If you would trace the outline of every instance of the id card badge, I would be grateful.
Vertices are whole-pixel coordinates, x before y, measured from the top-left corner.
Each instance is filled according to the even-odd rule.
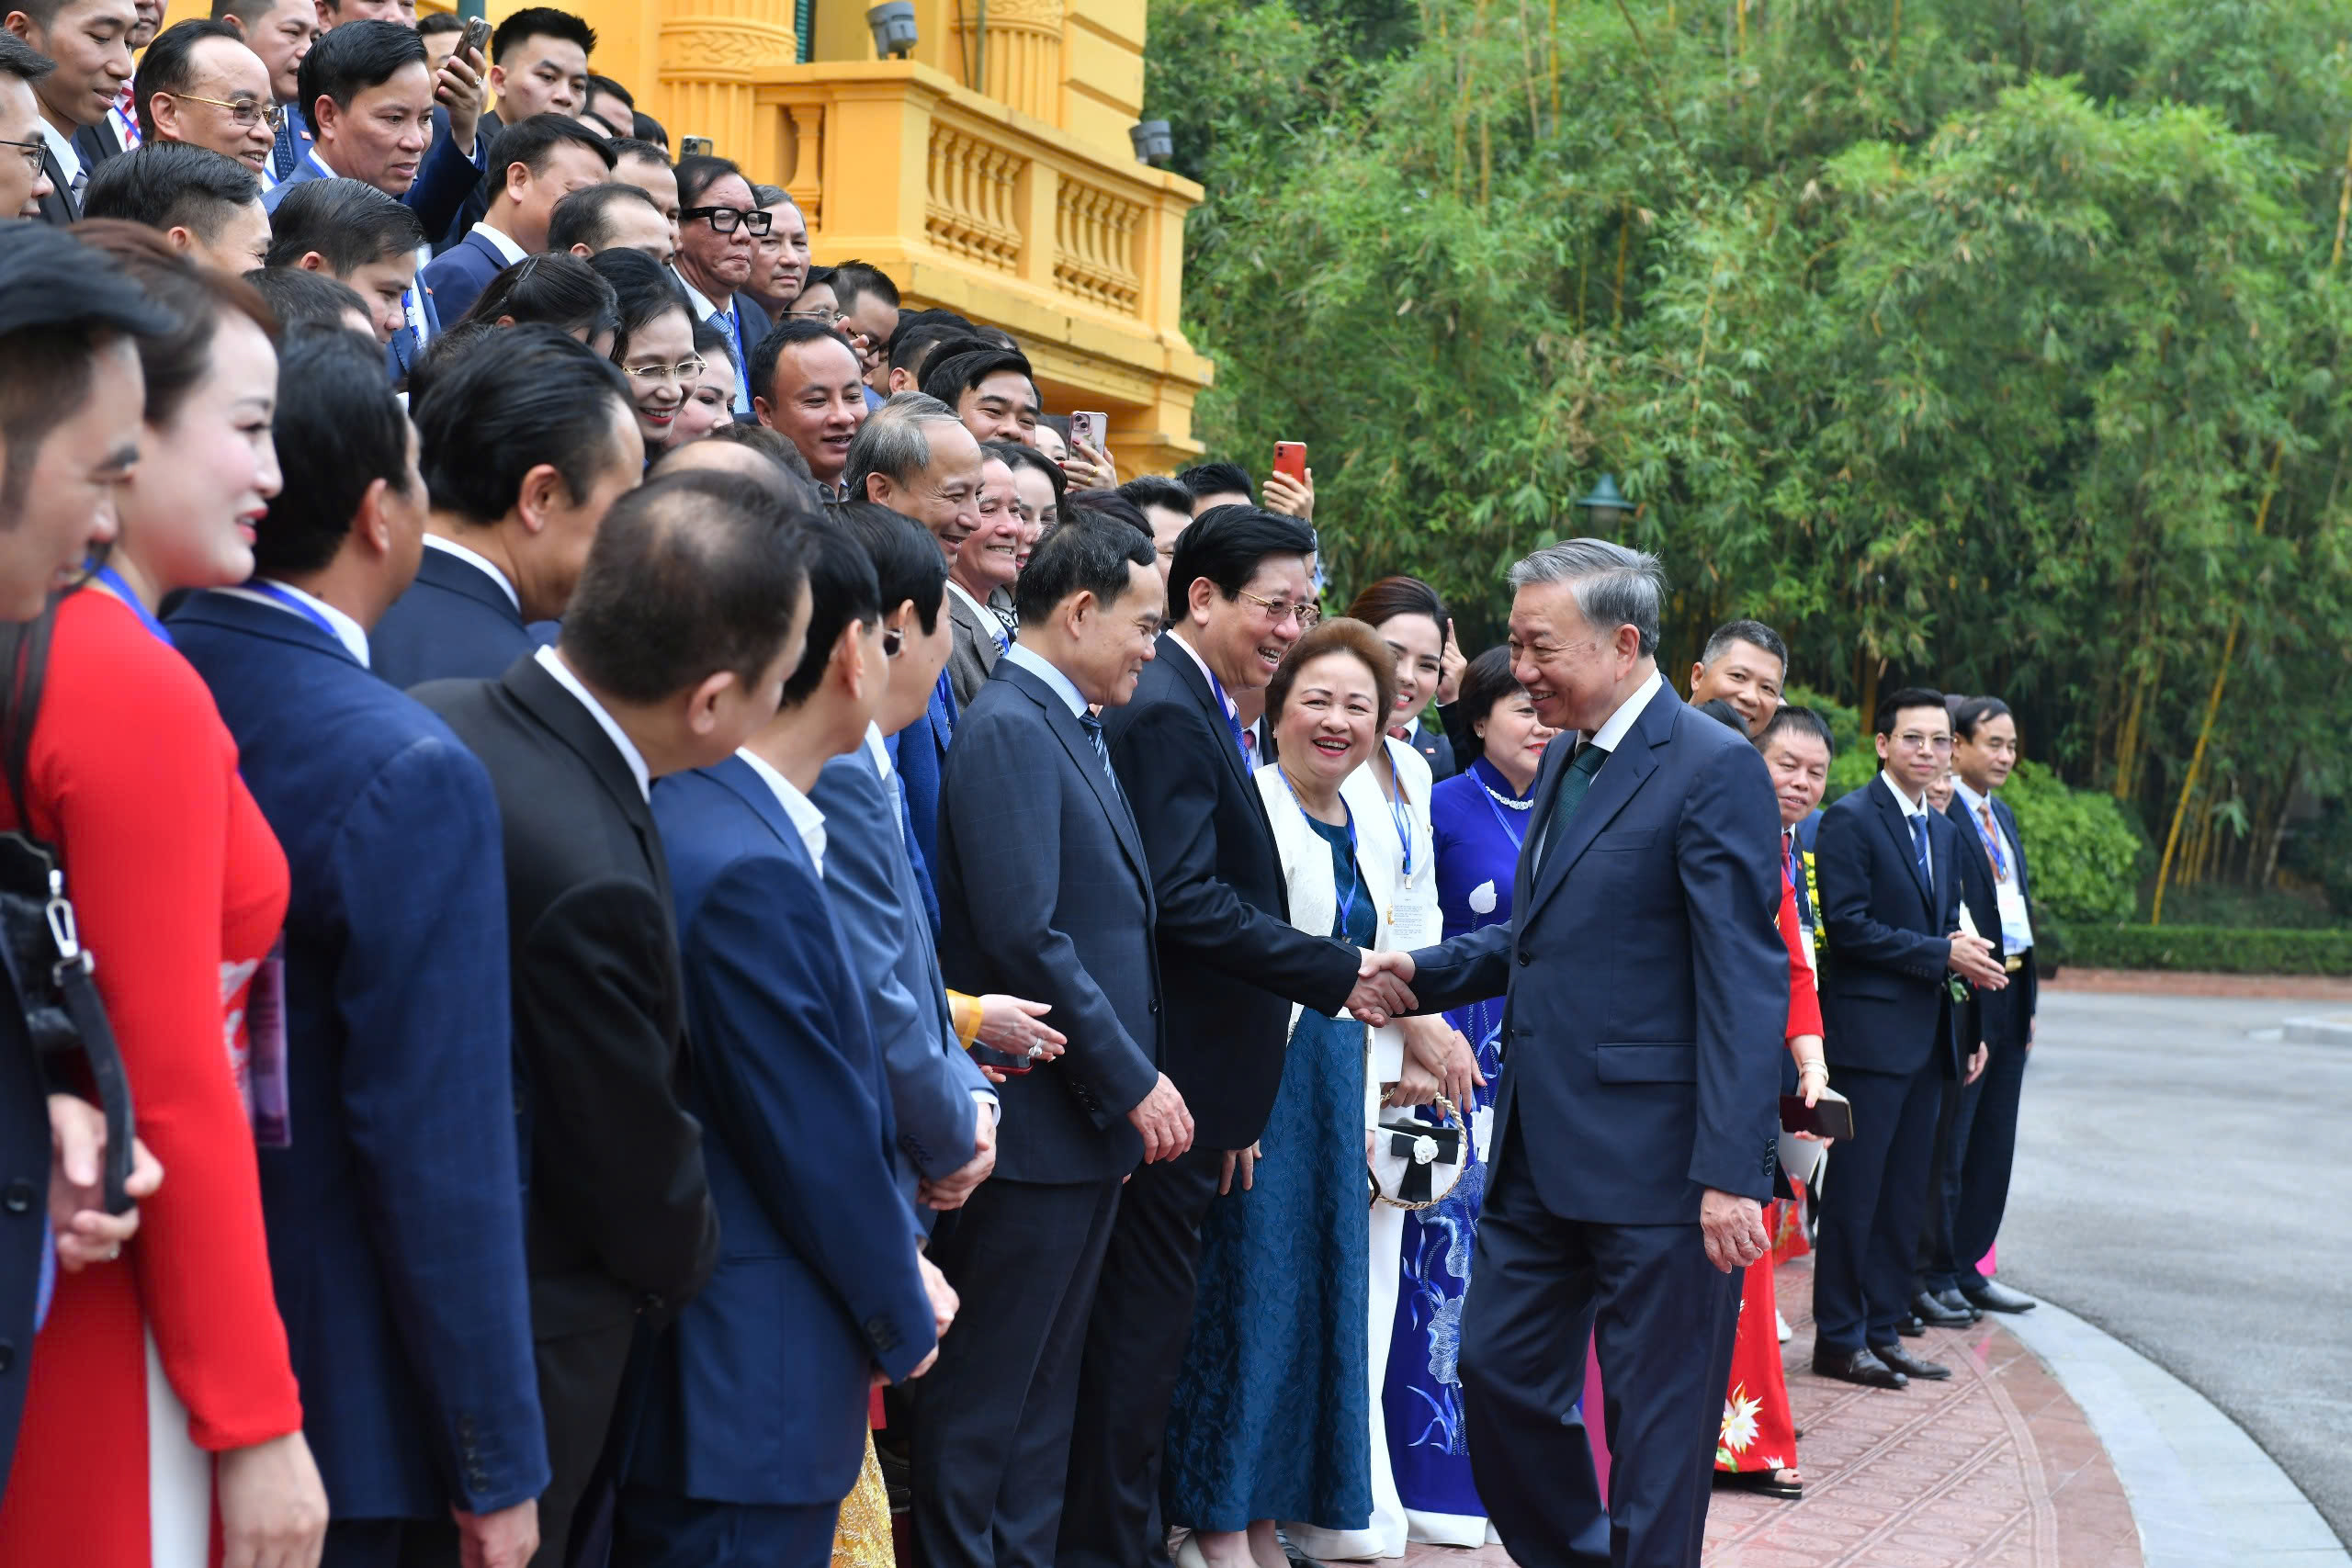
[[[269,1148],[290,1147],[290,1117],[285,997],[285,965],[281,942],[253,974],[245,1010],[248,1043],[247,1100],[256,1146]]]
[[[1432,904],[1416,898],[1413,902],[1398,904],[1390,910],[1388,946],[1394,950],[1410,952],[1436,945],[1442,938],[1442,922],[1441,910]]]

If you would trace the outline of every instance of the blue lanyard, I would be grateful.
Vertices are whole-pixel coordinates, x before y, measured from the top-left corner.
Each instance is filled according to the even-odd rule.
[[[167,646],[172,645],[172,638],[167,629],[110,565],[99,564],[92,568],[92,577],[109,590],[135,615],[149,632]]]
[[[1357,868],[1358,835],[1352,814],[1342,802],[1342,808],[1348,818],[1345,826],[1348,836],[1350,855],[1349,860],[1350,874],[1344,901],[1339,907],[1337,925],[1343,936],[1362,881],[1361,873]],[[1278,769],[1285,785],[1301,814],[1311,821],[1317,820],[1308,814],[1287,773]]]
[[[1243,733],[1235,713],[1234,705],[1228,698],[1213,670],[1208,670],[1204,659],[1202,665],[1207,671],[1219,710],[1224,718],[1238,754],[1247,767],[1250,761],[1250,750],[1243,739]]]
[[[1967,813],[1969,819],[1984,845],[1993,863],[1997,880],[2007,882],[2008,875],[2006,860],[1998,837],[1987,828],[1976,811]],[[1989,814],[1990,797],[1986,796],[1984,810]]]
[[[304,617],[327,635],[338,649],[347,655],[349,651],[336,629],[316,608],[276,583],[256,578],[243,585],[249,591],[266,597]]]
[[[1513,844],[1515,852],[1524,851],[1524,824],[1516,827],[1498,804],[1492,788],[1486,785],[1484,779],[1480,777],[1481,789],[1489,809],[1499,826]]]
[[[1400,840],[1403,878],[1408,885],[1414,874],[1412,815],[1409,802],[1405,798],[1401,773],[1397,768],[1393,754],[1387,754],[1393,793],[1386,802],[1393,824]],[[1385,748],[1387,738],[1384,733],[1382,739]]]

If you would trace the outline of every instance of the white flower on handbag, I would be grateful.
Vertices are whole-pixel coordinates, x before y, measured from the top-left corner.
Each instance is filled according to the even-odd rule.
[[[1760,1402],[1747,1395],[1743,1384],[1735,1384],[1725,1403],[1721,1430],[1721,1444],[1735,1452],[1744,1452],[1756,1439]]]

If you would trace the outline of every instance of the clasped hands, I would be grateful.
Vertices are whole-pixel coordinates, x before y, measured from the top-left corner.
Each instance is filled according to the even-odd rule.
[[[1963,979],[1983,989],[1996,990],[2006,988],[2007,981],[2004,964],[1994,953],[1990,942],[1982,936],[1957,931],[1951,934],[1948,967]]]
[[[1418,1010],[1418,1000],[1409,987],[1415,974],[1415,964],[1409,953],[1360,950],[1361,962],[1357,984],[1346,1000],[1346,1008],[1359,1021],[1376,1029]]]

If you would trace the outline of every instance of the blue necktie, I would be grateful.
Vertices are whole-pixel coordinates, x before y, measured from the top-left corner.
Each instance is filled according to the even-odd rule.
[[[274,179],[281,182],[292,173],[297,161],[296,135],[293,120],[296,110],[289,107],[283,109],[274,142],[269,165]]]
[[[1078,721],[1085,731],[1101,763],[1114,790],[1119,790],[1119,784],[1103,736],[1103,727],[1100,717],[1091,713],[1082,713],[1078,716]]]
[[[1908,817],[1916,860],[1924,885],[1932,893],[1933,880],[1929,857],[1927,818],[1922,815]]]
[[[728,354],[736,373],[737,391],[733,411],[740,414],[747,414],[752,412],[750,400],[751,390],[747,369],[742,358],[736,333],[734,321],[729,310],[714,310],[707,322],[725,339]]]

